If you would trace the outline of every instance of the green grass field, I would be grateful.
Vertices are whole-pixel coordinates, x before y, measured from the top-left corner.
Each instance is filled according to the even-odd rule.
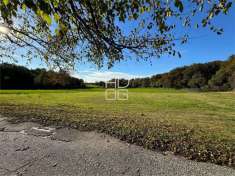
[[[138,89],[129,89],[129,99],[126,101],[109,101],[105,100],[105,89],[94,88],[90,89],[66,90],[0,90],[0,100],[1,114],[23,120],[28,120],[39,121],[46,124],[56,123],[70,126],[84,130],[96,130],[110,134],[128,142],[137,144],[153,150],[171,151],[176,154],[183,155],[189,158],[202,161],[206,161],[233,166],[235,165],[235,92],[192,92],[184,90],[144,88]]]

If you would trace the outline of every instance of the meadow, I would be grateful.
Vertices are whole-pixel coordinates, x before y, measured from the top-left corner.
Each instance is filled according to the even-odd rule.
[[[64,125],[83,130],[95,130],[109,134],[127,142],[136,144],[153,150],[164,151],[170,151],[175,154],[184,156],[190,159],[194,159],[200,161],[207,161],[223,165],[235,167],[235,92],[194,92],[187,90],[144,88],[133,88],[128,90],[129,100],[121,101],[109,101],[105,100],[105,90],[100,88],[91,88],[87,89],[63,90],[0,90],[0,114],[9,117],[13,122],[22,121],[36,121],[48,125]]]

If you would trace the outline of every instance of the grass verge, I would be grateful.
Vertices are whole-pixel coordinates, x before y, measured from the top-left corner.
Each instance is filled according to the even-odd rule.
[[[199,161],[210,162],[221,165],[226,165],[235,168],[235,141],[231,138],[218,137],[213,129],[207,129],[196,126],[185,125],[184,123],[180,124],[166,119],[151,118],[142,113],[137,113],[117,112],[113,113],[101,111],[97,111],[96,109],[88,109],[64,105],[60,106],[38,105],[29,104],[5,103],[1,102],[0,106],[1,114],[10,118],[9,120],[13,122],[31,121],[40,123],[44,125],[50,125],[67,126],[81,130],[96,130],[99,132],[103,132],[110,135],[133,144],[139,145],[152,150],[163,151],[170,151],[177,155],[185,156],[186,158]]]

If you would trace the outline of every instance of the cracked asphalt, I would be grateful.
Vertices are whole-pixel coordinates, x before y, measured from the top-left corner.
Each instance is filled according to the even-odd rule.
[[[165,176],[199,176],[203,175],[210,176],[235,176],[235,170],[231,168],[219,166],[214,164],[191,161],[169,154],[164,155],[160,153],[147,150],[137,146],[128,144],[119,140],[103,134],[95,132],[83,132],[72,129],[53,127],[43,127],[38,124],[29,122],[16,124],[11,124],[4,118],[0,116],[0,175],[13,176],[55,176],[81,176],[85,175],[88,176],[100,175],[104,176],[108,175],[112,176],[121,175],[146,176],[150,175]]]

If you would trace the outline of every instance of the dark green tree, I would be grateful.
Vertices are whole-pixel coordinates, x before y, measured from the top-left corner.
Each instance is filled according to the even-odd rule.
[[[30,70],[24,67],[20,66],[12,65],[13,64],[2,63],[4,64],[0,64],[0,89],[27,89],[33,88],[33,75]]]
[[[218,90],[230,90],[234,88],[234,82],[235,66],[235,55],[231,55],[233,56],[230,56],[228,61],[224,62],[221,68],[216,73],[209,82],[209,85],[211,89]]]
[[[44,69],[40,69],[30,70],[25,67],[12,64],[2,63],[4,64],[0,64],[0,89],[57,89],[61,88],[62,89],[81,88],[85,87],[83,80],[76,78],[70,76],[67,72],[63,71],[58,72],[52,71],[48,71]]]

